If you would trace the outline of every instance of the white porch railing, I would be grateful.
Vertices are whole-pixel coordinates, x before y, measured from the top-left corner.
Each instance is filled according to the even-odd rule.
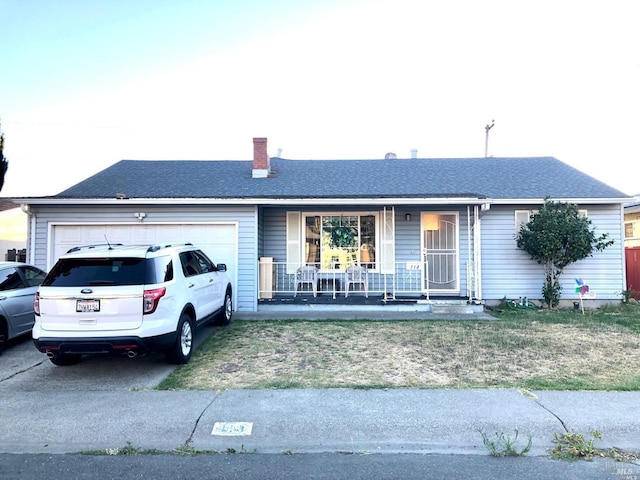
[[[429,292],[423,274],[423,268],[427,268],[426,264],[420,260],[410,262],[395,262],[394,273],[381,273],[379,269],[366,269],[368,295],[382,295],[394,300],[397,295],[419,296],[424,295],[429,299]],[[298,279],[295,272],[299,268],[310,264],[299,264],[295,265],[285,262],[275,262],[270,259],[261,258],[259,262],[259,290],[258,294],[260,299],[268,299],[273,298],[277,295],[314,295],[310,284],[306,283],[298,284]],[[321,270],[317,264],[316,285],[318,294],[331,295],[335,298],[346,293],[346,269]],[[349,295],[356,293],[360,294],[364,292],[363,285],[356,284],[350,286]]]

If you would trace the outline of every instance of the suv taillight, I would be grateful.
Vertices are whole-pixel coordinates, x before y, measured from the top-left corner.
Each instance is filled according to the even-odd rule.
[[[39,292],[36,292],[34,299],[34,303],[33,306],[34,310],[34,314],[38,316],[40,315],[40,311],[39,300],[40,302],[39,296]]]
[[[166,288],[161,288],[149,290],[145,290],[143,296],[143,314],[149,314],[153,313],[156,309],[160,299],[166,292]]]

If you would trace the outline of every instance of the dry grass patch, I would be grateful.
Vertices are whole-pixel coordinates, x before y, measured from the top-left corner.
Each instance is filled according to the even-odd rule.
[[[189,364],[178,368],[159,388],[224,390],[234,388],[320,388],[341,387],[364,388],[474,388],[497,387],[614,389],[640,389],[640,332],[616,321],[578,317],[557,322],[533,314],[490,321],[257,321],[235,322],[228,327],[215,329],[210,338],[196,351]]]

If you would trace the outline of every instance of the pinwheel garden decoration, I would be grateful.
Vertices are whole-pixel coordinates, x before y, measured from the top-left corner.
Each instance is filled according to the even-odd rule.
[[[580,304],[583,315],[584,313],[583,296],[587,294],[589,292],[589,288],[588,284],[584,282],[582,278],[578,278],[580,279],[575,279],[577,285],[575,291],[575,292],[579,294],[580,300]]]

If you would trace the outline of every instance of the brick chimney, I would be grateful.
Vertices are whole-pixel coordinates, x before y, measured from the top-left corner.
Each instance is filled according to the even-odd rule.
[[[267,151],[267,138],[253,138],[254,150],[253,162],[252,177],[255,178],[267,178],[270,172],[270,160]]]

